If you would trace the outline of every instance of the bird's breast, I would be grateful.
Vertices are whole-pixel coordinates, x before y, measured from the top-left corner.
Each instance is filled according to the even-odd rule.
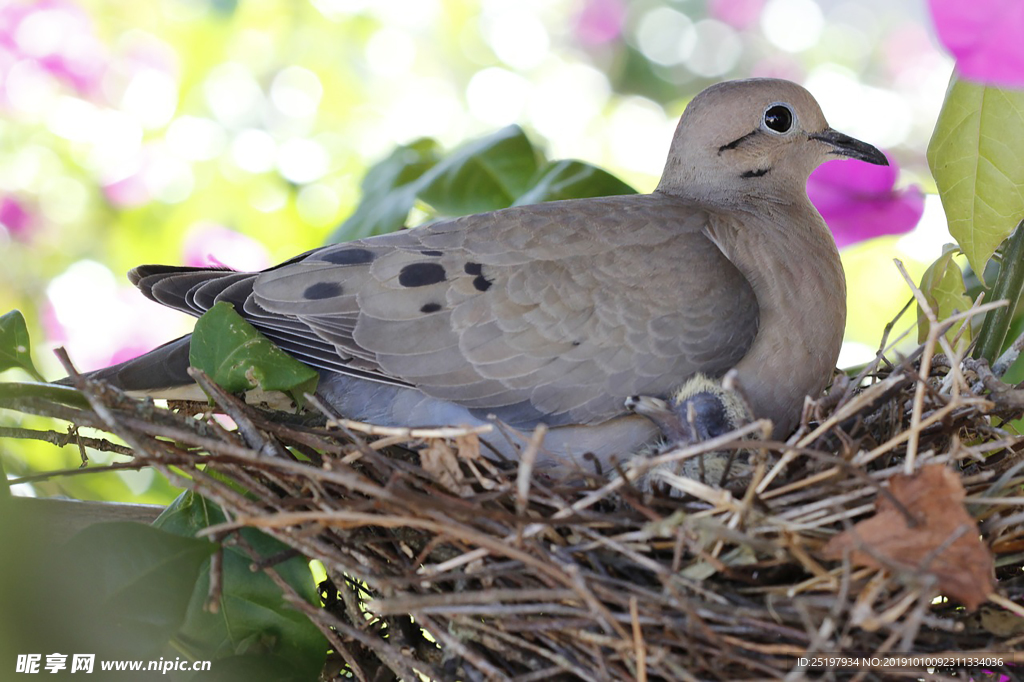
[[[760,317],[759,331],[752,346],[736,367],[739,383],[749,400],[755,416],[773,419],[776,437],[786,436],[799,418],[805,396],[817,397],[827,384],[835,367],[845,330],[846,308],[845,276],[835,243],[819,215],[808,205],[806,211],[795,211],[797,218],[781,224],[770,217],[724,222],[710,228],[712,239],[750,282],[758,301]]]

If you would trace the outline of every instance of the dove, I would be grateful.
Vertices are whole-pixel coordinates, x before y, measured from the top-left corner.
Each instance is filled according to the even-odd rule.
[[[734,369],[754,417],[771,419],[776,436],[786,436],[798,419],[805,396],[820,394],[832,376],[845,329],[846,281],[835,243],[804,189],[811,170],[829,159],[851,158],[885,166],[886,158],[877,148],[831,129],[811,93],[795,83],[774,79],[746,79],[715,84],[692,98],[677,125],[660,182],[651,194],[555,201],[450,219],[312,250],[260,273],[146,264],[131,271],[130,280],[152,300],[198,317],[218,301],[226,301],[282,349],[320,372],[319,397],[344,417],[383,425],[504,424],[485,444],[498,455],[515,458],[523,435],[542,423],[548,427],[540,461],[583,465],[585,455],[607,466],[659,438],[658,425],[625,407],[626,397],[640,395],[667,400],[697,372],[715,379]],[[168,397],[203,396],[188,375],[188,335],[138,358],[94,374],[128,391]]]

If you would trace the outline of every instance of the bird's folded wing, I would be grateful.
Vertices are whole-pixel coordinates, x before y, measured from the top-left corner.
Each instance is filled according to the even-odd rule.
[[[316,250],[281,266],[256,274],[143,266],[132,275],[142,290],[155,300],[197,315],[218,300],[227,300],[285,350],[314,366],[417,388],[427,394],[524,427],[542,420],[551,425],[597,423],[622,413],[626,395],[667,395],[692,373],[722,374],[745,354],[758,330],[758,305],[750,285],[704,233],[708,218],[704,211],[671,198],[658,194],[542,204],[463,218]]]

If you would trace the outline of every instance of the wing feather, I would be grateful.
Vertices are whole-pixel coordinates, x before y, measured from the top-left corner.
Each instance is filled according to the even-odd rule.
[[[481,414],[492,413],[516,426],[599,423],[623,413],[623,398],[633,394],[666,396],[696,371],[719,376],[737,363],[751,345],[758,329],[758,305],[751,286],[705,233],[709,219],[704,209],[656,194],[581,201],[555,202],[466,217],[315,250],[259,274],[144,266],[131,275],[143,292],[164,304],[198,315],[218,300],[227,300],[285,350],[319,368],[417,388],[428,396],[456,403]]]

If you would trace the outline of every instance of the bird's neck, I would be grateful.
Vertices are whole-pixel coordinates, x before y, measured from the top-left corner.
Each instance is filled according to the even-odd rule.
[[[740,385],[750,399],[755,415],[773,418],[778,436],[791,429],[806,394],[816,398],[830,378],[838,357],[845,327],[846,311],[845,275],[833,238],[813,206],[804,197],[802,203],[786,206],[762,205],[757,213],[727,216],[709,225],[708,234],[751,283],[759,303],[759,332],[749,352],[737,366]]]

